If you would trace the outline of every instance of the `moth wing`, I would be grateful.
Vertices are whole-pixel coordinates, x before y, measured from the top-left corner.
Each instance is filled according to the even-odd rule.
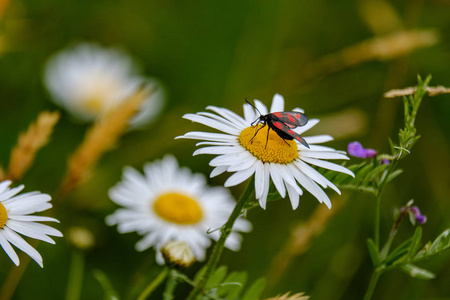
[[[298,126],[291,127],[287,124],[281,121],[275,121],[271,123],[273,124],[272,125],[279,130],[295,139],[309,149],[310,148],[308,144],[304,138],[294,131],[291,129],[296,127]]]
[[[281,112],[273,113],[273,114],[278,120],[282,122],[287,126],[292,129],[293,128],[306,125],[308,121],[308,117],[304,114],[296,111],[290,111],[286,112]]]

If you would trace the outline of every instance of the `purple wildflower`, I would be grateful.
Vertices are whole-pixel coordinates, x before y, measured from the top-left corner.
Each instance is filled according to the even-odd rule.
[[[348,148],[347,150],[349,155],[360,158],[370,158],[376,156],[376,151],[373,149],[364,149],[360,142],[355,141],[348,144]]]
[[[410,208],[410,211],[414,214],[415,218],[418,223],[422,224],[426,223],[427,219],[427,217],[426,216],[421,214],[419,208],[416,206],[414,206]]]
[[[380,162],[381,165],[385,165],[390,164],[390,161],[387,159],[381,159]]]

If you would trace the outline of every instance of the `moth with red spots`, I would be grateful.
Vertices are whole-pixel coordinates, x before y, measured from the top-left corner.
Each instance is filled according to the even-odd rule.
[[[246,99],[244,100],[259,112],[260,116],[250,125],[255,126],[263,123],[262,127],[258,128],[251,140],[256,136],[259,131],[267,125],[268,127],[274,131],[284,140],[291,140],[295,139],[301,143],[308,148],[310,148],[307,142],[297,133],[293,129],[297,127],[303,126],[307,124],[308,120],[307,116],[302,113],[296,111],[278,112],[270,113],[263,116],[260,111]],[[269,131],[267,131],[266,146],[267,148],[267,144],[269,135]]]

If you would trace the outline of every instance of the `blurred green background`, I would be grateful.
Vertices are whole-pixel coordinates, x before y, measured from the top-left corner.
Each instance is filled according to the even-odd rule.
[[[203,111],[207,105],[226,107],[242,115],[243,98],[258,99],[270,105],[274,93],[285,96],[286,108],[303,107],[310,118],[319,118],[323,121],[313,130],[315,134],[330,133],[337,139],[327,145],[344,150],[348,142],[359,140],[367,147],[388,152],[388,137],[395,140],[402,121],[401,99],[385,99],[382,94],[389,89],[415,85],[417,74],[434,76],[430,85],[450,85],[450,0],[425,0],[275,1],[172,1],[114,0],[110,1],[0,0],[0,164],[6,168],[11,150],[19,136],[42,110],[59,110],[42,84],[42,73],[46,60],[57,51],[80,42],[92,42],[124,49],[141,64],[144,75],[157,77],[165,84],[168,94],[164,111],[147,129],[127,133],[114,150],[103,156],[89,181],[71,194],[56,217],[63,222],[55,227],[64,232],[72,226],[88,226],[96,235],[96,246],[86,253],[86,266],[81,299],[102,299],[103,291],[91,273],[96,268],[106,273],[123,299],[132,299],[137,291],[161,270],[154,262],[154,250],[137,253],[133,244],[139,239],[136,234],[119,235],[115,228],[105,226],[103,219],[117,207],[107,197],[107,190],[120,180],[122,167],[131,165],[141,170],[143,163],[171,153],[194,171],[209,174],[209,156],[192,157],[194,141],[172,139],[188,131],[208,129],[180,118],[183,114]],[[372,269],[365,240],[373,235],[374,197],[361,193],[343,193],[347,203],[331,220],[322,233],[309,244],[308,251],[294,260],[278,282],[272,282],[264,297],[289,291],[306,293],[314,299],[361,299],[367,287]],[[418,116],[417,129],[422,136],[413,151],[399,166],[406,172],[387,186],[382,203],[382,241],[386,238],[392,224],[392,211],[412,198],[429,220],[424,226],[424,240],[431,240],[450,226],[449,176],[450,162],[450,95],[442,95],[435,98],[426,97]],[[265,211],[259,208],[252,210],[247,217],[254,225],[253,233],[245,234],[241,252],[236,253],[226,250],[222,260],[232,270],[248,270],[250,282],[264,275],[271,283],[270,269],[273,259],[284,245],[296,223],[306,221],[319,204],[310,194],[302,197],[299,208],[293,212],[288,200],[270,203]],[[48,145],[40,151],[33,166],[24,179],[25,191],[38,190],[52,195],[60,184],[68,157],[83,138],[89,125],[77,123],[63,111],[62,116]],[[56,245],[41,244],[38,249],[44,259],[44,269],[31,262],[13,299],[64,299],[72,248],[65,239],[57,238]],[[399,271],[386,272],[380,279],[373,299],[450,299],[450,253],[420,264],[438,275],[431,282],[414,279]],[[0,283],[14,265],[3,251],[0,255]],[[400,228],[398,241],[411,236],[414,229],[405,222]],[[222,185],[228,176],[222,175],[209,181],[214,185]],[[182,285],[176,290],[180,300],[190,287]],[[243,184],[232,189],[234,195],[239,197]],[[202,265],[198,263],[187,273],[192,274]],[[151,299],[161,299],[160,290]],[[341,201],[333,195],[332,201]]]

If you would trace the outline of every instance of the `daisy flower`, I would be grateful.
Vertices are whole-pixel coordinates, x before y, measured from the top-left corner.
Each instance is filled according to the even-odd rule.
[[[61,232],[49,226],[43,224],[37,223],[43,221],[60,222],[53,218],[43,216],[29,215],[38,212],[45,211],[53,206],[48,202],[52,199],[49,195],[38,192],[30,192],[19,195],[17,195],[24,187],[23,185],[13,188],[9,188],[11,181],[7,180],[0,183],[0,244],[6,253],[17,267],[19,264],[19,259],[11,244],[26,253],[43,268],[43,261],[39,252],[26,242],[19,234],[53,244],[56,243],[48,236],[53,236],[62,237]]]
[[[180,168],[174,156],[167,155],[162,160],[144,165],[144,175],[129,166],[125,168],[122,181],[109,190],[109,196],[114,202],[122,206],[105,219],[108,225],[117,225],[120,233],[135,232],[144,236],[136,245],[136,251],[143,251],[153,246],[157,251],[157,261],[161,265],[164,261],[160,251],[163,246],[172,241],[184,241],[190,246],[197,260],[201,261],[205,259],[206,248],[210,247],[211,239],[217,240],[220,234],[218,229],[222,227],[226,222],[234,207],[235,203],[228,190],[222,187],[208,187],[205,178],[202,174],[194,174],[187,168]],[[240,250],[241,236],[235,231],[248,232],[251,228],[250,221],[240,218],[235,223],[234,230],[226,241],[225,247],[235,251]]]
[[[218,155],[209,162],[214,168],[211,174],[211,178],[227,171],[235,173],[229,177],[225,183],[225,187],[236,186],[255,174],[255,195],[263,209],[265,209],[271,178],[281,197],[285,198],[287,191],[293,210],[298,207],[300,197],[305,189],[318,199],[320,203],[324,203],[330,208],[332,204],[323,189],[329,187],[340,194],[339,189],[310,165],[348,174],[354,176],[353,172],[342,166],[322,159],[348,159],[344,152],[318,144],[330,141],[332,137],[328,135],[318,135],[304,138],[309,145],[309,149],[295,140],[283,140],[274,130],[269,130],[269,125],[262,128],[262,124],[252,126],[253,122],[261,116],[248,104],[244,104],[244,118],[227,109],[208,105],[207,109],[215,113],[203,112],[195,114],[185,114],[184,118],[213,128],[224,133],[196,132],[190,132],[177,138],[204,140],[196,145],[208,146],[195,150],[194,155],[203,154],[209,154]],[[269,112],[284,112],[284,98],[276,93]],[[306,125],[292,130],[301,135],[318,123],[319,119],[310,119]],[[258,100],[254,100],[255,106],[263,116],[268,113],[267,107]],[[293,111],[304,112],[298,108]]]
[[[85,121],[94,121],[114,109],[131,96],[141,85],[158,87],[143,103],[140,110],[130,122],[130,127],[137,127],[149,122],[161,109],[164,96],[162,89],[154,79],[147,79],[138,75],[138,67],[127,55],[116,49],[103,48],[94,44],[82,44],[62,51],[51,57],[45,67],[44,82],[54,101],[77,119]]]

